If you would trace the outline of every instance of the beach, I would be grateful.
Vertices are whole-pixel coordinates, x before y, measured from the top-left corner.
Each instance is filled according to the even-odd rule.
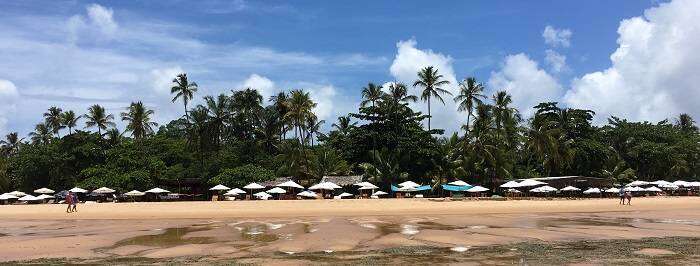
[[[700,262],[700,247],[694,244],[700,237],[700,197],[650,197],[633,199],[631,207],[619,205],[617,199],[547,200],[512,200],[502,201],[482,200],[404,199],[200,202],[108,203],[79,204],[77,213],[65,214],[65,205],[0,205],[0,216],[4,218],[0,228],[0,239],[5,243],[0,254],[0,261],[117,264],[131,262],[217,263],[229,261],[256,264],[316,264],[357,263],[368,260],[390,264],[400,264],[429,258],[439,262],[509,264],[525,259],[547,259],[557,252],[542,252],[549,249],[577,254],[559,255],[551,259],[567,258],[566,261],[538,261],[542,263],[615,263],[618,258],[647,264],[663,258],[674,264]],[[584,259],[575,252],[611,251],[608,247],[611,242],[624,240],[620,253],[597,257],[593,254]],[[587,242],[588,249],[573,248]]]

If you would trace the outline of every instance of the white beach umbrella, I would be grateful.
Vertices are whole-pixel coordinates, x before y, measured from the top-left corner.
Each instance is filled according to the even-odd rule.
[[[530,190],[530,192],[539,193],[546,193],[553,192],[557,191],[557,189],[553,187],[549,186],[541,186],[543,187],[538,187]]]
[[[324,182],[317,184],[310,187],[309,186],[309,190],[329,190],[340,189],[341,187],[334,183],[330,182]]]
[[[520,183],[519,183],[516,181],[509,181],[499,186],[502,188],[513,188],[520,187]]]
[[[572,186],[568,186],[563,188],[559,191],[580,191],[580,189]]]
[[[672,184],[673,184],[680,187],[688,187],[690,184],[690,182],[679,180],[672,182]]]
[[[355,186],[364,187],[374,186],[375,185],[371,183],[366,181],[365,181],[358,183],[354,184]]]
[[[372,196],[376,196],[387,195],[388,193],[381,191],[377,191],[373,193]]]
[[[547,185],[547,183],[531,179],[525,179],[518,184],[518,187],[530,187],[543,185]]]
[[[38,196],[35,198],[42,200],[47,199],[51,199],[55,198],[54,196],[50,195],[43,194]]]
[[[369,190],[378,189],[379,187],[369,184],[372,186],[364,186],[357,189],[359,190]]]
[[[13,191],[8,193],[6,193],[12,195],[16,197],[22,197],[27,195],[26,193],[19,191]]]
[[[397,190],[399,191],[404,192],[413,192],[417,191],[417,187],[412,187],[408,186],[410,187],[401,187]]]
[[[26,195],[24,196],[19,198],[18,200],[21,201],[34,201],[41,200],[36,197],[31,195]]]
[[[642,186],[647,185],[650,183],[645,181],[635,180],[637,181],[634,181],[626,185],[627,186]]]
[[[659,188],[655,186],[651,186],[653,187],[646,188],[645,191],[650,192],[661,192],[663,191]]]
[[[341,197],[351,197],[355,195],[345,192],[342,193],[338,196]]]
[[[102,187],[97,189],[96,189],[92,191],[93,193],[102,194],[108,194],[116,192],[114,191],[116,190],[112,189],[106,187]]]
[[[42,188],[34,190],[34,193],[41,194],[51,194],[55,193],[55,191],[44,187],[45,188]]]
[[[254,196],[258,197],[256,198],[266,199],[271,197],[273,196],[265,192],[257,192],[259,193],[255,193]]]
[[[245,189],[253,190],[260,189],[264,189],[265,187],[261,185],[254,182],[252,183],[251,183],[243,187]]]
[[[218,191],[228,190],[232,189],[228,187],[221,184],[220,184],[218,185],[217,185],[209,189],[211,191]]]
[[[473,193],[489,191],[489,189],[481,186],[475,186],[467,190],[465,191],[467,192]]]
[[[18,197],[13,195],[9,193],[5,193],[1,195],[0,196],[0,200],[19,199],[18,198]]]
[[[679,189],[679,186],[676,185],[672,183],[664,183],[657,185],[657,187],[667,189],[673,189],[671,190]]]
[[[312,198],[316,198],[317,196],[318,195],[314,192],[310,191],[303,191],[297,194],[299,196]]]
[[[619,193],[620,191],[620,189],[618,188],[616,188],[612,187],[614,188],[610,188],[604,191],[604,192],[609,193]]]
[[[601,193],[601,190],[598,188],[590,188],[586,190],[582,193],[587,194],[597,194]]]
[[[656,186],[665,185],[672,185],[673,183],[663,180],[656,180],[658,181],[649,182],[649,184],[656,185]]]
[[[227,192],[231,192],[237,194],[246,194],[246,192],[245,191],[238,188],[235,188],[230,190]]]
[[[688,187],[700,187],[700,181],[696,181],[694,182],[690,182],[688,183]]]
[[[146,194],[143,192],[141,192],[137,190],[134,190],[124,193],[124,195],[129,196],[142,196]]]
[[[291,180],[284,182],[277,185],[277,187],[290,187],[295,188],[304,189],[304,187]]]
[[[145,191],[145,193],[152,193],[157,194],[166,193],[170,193],[170,191],[159,188],[155,187],[157,188],[155,188]]]
[[[282,194],[286,193],[286,189],[285,191],[284,189],[277,187],[270,189],[266,191],[267,193],[272,194]]]
[[[412,181],[406,181],[404,182],[403,182],[399,184],[398,183],[399,187],[411,187],[415,188],[420,186],[420,185]]]
[[[223,194],[225,196],[238,196],[238,193],[233,192],[235,191],[230,190]]]
[[[521,193],[521,191],[517,189],[513,188],[509,188],[507,191],[507,192],[514,193]]]
[[[70,188],[69,192],[78,193],[86,193],[89,191],[78,187],[75,187],[71,189]]]
[[[471,185],[461,180],[457,180],[455,181],[447,183],[450,185],[457,186],[469,186]]]

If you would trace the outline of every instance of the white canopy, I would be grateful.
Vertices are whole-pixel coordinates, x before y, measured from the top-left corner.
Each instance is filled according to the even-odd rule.
[[[239,194],[234,192],[236,191],[234,191],[230,190],[223,194],[225,196],[236,196]]]
[[[609,193],[619,193],[620,191],[620,189],[618,188],[616,188],[612,187],[614,188],[610,188],[604,191],[604,192]]]
[[[124,195],[129,196],[142,196],[146,194],[143,192],[141,192],[137,190],[134,190],[124,193]]]
[[[245,191],[238,188],[235,188],[230,190],[226,193],[244,194],[246,194],[246,192]]]
[[[388,193],[381,191],[377,191],[373,193],[372,196],[374,196],[387,195]]]
[[[582,193],[587,194],[597,194],[601,193],[601,190],[598,188],[590,188],[586,190]]]
[[[561,191],[580,191],[580,189],[572,186],[569,186],[562,188]]]
[[[341,187],[331,182],[324,182],[317,184],[310,187],[309,186],[309,190],[329,190],[340,189]]]
[[[663,183],[658,185],[659,188],[672,189],[674,190],[679,188],[680,187],[672,183]]]
[[[0,196],[0,200],[17,199],[18,197],[13,195],[9,193],[5,193],[1,195]]]
[[[341,197],[351,197],[355,195],[345,192],[342,193],[338,196]]]
[[[157,188],[155,188],[145,191],[145,193],[153,193],[157,194],[166,193],[170,193],[170,191],[159,188],[155,187]]]
[[[253,195],[259,198],[266,199],[271,197],[273,196],[265,192],[258,192]]]
[[[634,181],[626,185],[626,186],[630,187],[628,186],[642,186],[647,185],[650,183],[645,181],[635,180],[637,181]]]
[[[264,189],[265,187],[261,185],[254,182],[252,183],[251,183],[243,187],[245,189],[255,190],[256,189]]]
[[[475,193],[478,192],[482,192],[489,191],[489,189],[481,186],[475,186],[469,189],[465,191],[468,192]]]
[[[398,183],[399,187],[405,187],[403,188],[410,187],[416,188],[414,187],[419,187],[420,185],[412,181],[407,181],[403,182],[399,184]]]
[[[220,184],[218,185],[217,185],[209,189],[211,191],[218,191],[228,190],[232,189],[228,187]]]
[[[284,182],[277,185],[277,187],[291,187],[295,188],[304,189],[304,187],[291,180]]]
[[[521,191],[517,189],[513,188],[509,188],[507,191],[507,192],[514,193],[521,193]]]
[[[700,187],[700,182],[698,181],[694,181],[696,182],[689,182],[688,185],[690,187]]]
[[[651,186],[653,187],[646,188],[645,191],[652,192],[662,192],[662,190],[655,186]]]
[[[501,185],[500,186],[500,187],[505,188],[511,188],[520,187],[520,183],[519,183],[516,181],[509,181]]]
[[[455,181],[447,183],[450,185],[457,186],[469,186],[471,185],[461,180],[457,180]]]
[[[553,187],[549,186],[543,186],[541,187],[535,188],[530,190],[530,192],[539,193],[544,193],[553,192],[557,191],[557,189]]]
[[[529,187],[543,185],[547,185],[547,183],[530,179],[526,179],[524,180],[518,184],[519,186],[517,187]]]
[[[362,190],[370,190],[376,189],[380,188],[374,185],[371,186],[364,186],[357,189]]]
[[[49,195],[43,194],[38,196],[35,198],[42,200],[46,199],[50,199],[55,198],[53,195]]]
[[[658,181],[649,182],[649,184],[660,186],[661,185],[672,185],[673,183],[663,180],[656,180]]]
[[[314,192],[310,191],[304,191],[297,194],[299,196],[312,198],[316,198],[317,196],[318,195]]]
[[[671,183],[673,184],[680,187],[683,186],[681,187],[686,187],[690,186],[690,184],[691,182],[684,181],[680,180],[678,180]]]
[[[632,187],[627,187],[626,186],[625,191],[634,192],[644,191],[646,190],[642,188],[637,186],[630,186]]]
[[[34,193],[41,194],[51,194],[55,193],[55,191],[44,187],[45,188],[42,188],[34,190]]]
[[[22,197],[27,195],[26,193],[19,191],[11,191],[13,192],[5,193],[16,197]]]
[[[354,184],[355,186],[364,187],[374,186],[375,185],[371,183],[366,181],[365,181],[358,183]]]
[[[84,189],[77,187],[75,187],[71,189],[70,188],[69,192],[78,193],[87,193],[88,191]]]
[[[18,200],[21,201],[34,201],[41,200],[36,197],[31,195],[26,195],[24,196],[19,198]]]
[[[284,189],[277,187],[270,189],[266,191],[267,193],[272,194],[282,194],[286,193],[286,189],[285,191]]]
[[[93,193],[102,194],[108,194],[113,193],[116,191],[114,190],[106,187],[103,187],[93,190]]]

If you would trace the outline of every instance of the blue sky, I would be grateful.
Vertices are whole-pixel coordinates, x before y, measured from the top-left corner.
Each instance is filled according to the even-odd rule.
[[[247,86],[259,87],[265,96],[280,90],[295,88],[308,89],[319,103],[318,111],[329,126],[338,115],[356,110],[361,88],[369,82],[411,81],[416,70],[427,65],[436,65],[454,83],[468,76],[474,76],[486,85],[489,93],[505,89],[514,96],[515,104],[527,116],[534,103],[544,100],[561,102],[568,106],[595,109],[598,122],[612,114],[636,120],[660,120],[684,111],[700,116],[700,107],[686,96],[699,96],[696,78],[686,71],[700,65],[700,60],[693,50],[698,46],[698,26],[699,1],[684,0],[668,1],[436,1],[427,7],[425,1],[239,1],[24,1],[0,3],[0,102],[0,134],[16,131],[26,134],[39,122],[45,109],[53,105],[83,113],[90,104],[99,103],[118,113],[131,101],[142,100],[156,110],[158,123],[181,116],[181,106],[169,103],[168,86],[174,74],[184,71],[201,86],[199,96],[227,92]],[[453,105],[435,110],[436,123],[449,131],[457,129],[466,116],[457,112]]]

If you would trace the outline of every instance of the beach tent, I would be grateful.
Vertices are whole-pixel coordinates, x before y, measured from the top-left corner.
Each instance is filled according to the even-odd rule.
[[[284,189],[277,187],[270,189],[266,191],[269,194],[282,194],[286,193],[286,189],[285,191]]]
[[[351,197],[355,195],[345,192],[341,193],[340,195],[337,195],[341,198],[346,197]]]
[[[92,191],[93,193],[100,194],[108,194],[113,193],[116,191],[114,190],[106,187],[103,187],[96,189]]]
[[[511,188],[522,187],[519,185],[521,184],[516,181],[509,181],[499,186],[502,188]]]
[[[55,193],[55,191],[44,187],[45,188],[42,188],[34,190],[34,193],[41,194],[51,194]]]
[[[254,196],[256,196],[258,198],[263,199],[267,199],[273,196],[265,192],[257,192],[259,193],[255,193]]]
[[[12,195],[19,198],[20,197],[26,196],[27,194],[23,192],[19,191],[13,191],[8,193],[6,193]]]
[[[164,193],[170,193],[170,191],[159,188],[155,187],[157,188],[155,188],[145,191],[145,193],[161,194]]]
[[[610,188],[604,191],[604,192],[609,193],[619,193],[620,191],[620,189],[618,188],[616,188],[612,187],[614,188]]]
[[[580,191],[580,189],[572,186],[568,186],[563,188],[559,191]]]
[[[473,193],[477,193],[482,192],[489,191],[489,189],[481,186],[475,186],[465,191],[468,192]]]
[[[404,188],[412,187],[415,188],[419,187],[420,185],[412,181],[406,181],[399,184],[398,185],[399,187]]]
[[[376,196],[387,195],[388,193],[381,191],[377,191],[373,193],[372,196]]]
[[[649,182],[637,180],[638,181],[634,181],[626,185],[626,186],[630,187],[635,186],[644,186],[649,184]]]
[[[310,191],[303,191],[299,193],[296,195],[303,197],[312,198],[316,198],[317,196],[318,195],[314,192]]]
[[[448,185],[463,187],[466,186],[471,186],[471,185],[461,180],[455,180],[457,181],[449,182]]]
[[[70,188],[69,192],[78,193],[87,193],[88,191],[84,189],[77,187],[75,187],[71,189]]]
[[[220,185],[217,185],[209,189],[211,191],[218,191],[228,190],[232,189],[223,185],[219,184]]]
[[[582,193],[587,194],[597,194],[601,193],[601,190],[598,188],[590,188],[586,190]]]
[[[304,187],[291,180],[284,182],[277,185],[277,187],[288,187],[295,188],[304,189]]]
[[[18,197],[13,195],[9,193],[5,193],[1,195],[0,196],[0,200],[19,199],[18,198]]]
[[[518,187],[530,187],[543,185],[547,185],[547,183],[530,179],[526,179],[524,180],[518,184]]]
[[[657,187],[653,186],[652,187],[646,188],[645,191],[650,192],[662,192],[662,190]]]
[[[137,190],[133,190],[125,193],[123,194],[126,196],[133,196],[131,197],[138,196],[142,196],[146,194],[143,192],[141,192]]]

